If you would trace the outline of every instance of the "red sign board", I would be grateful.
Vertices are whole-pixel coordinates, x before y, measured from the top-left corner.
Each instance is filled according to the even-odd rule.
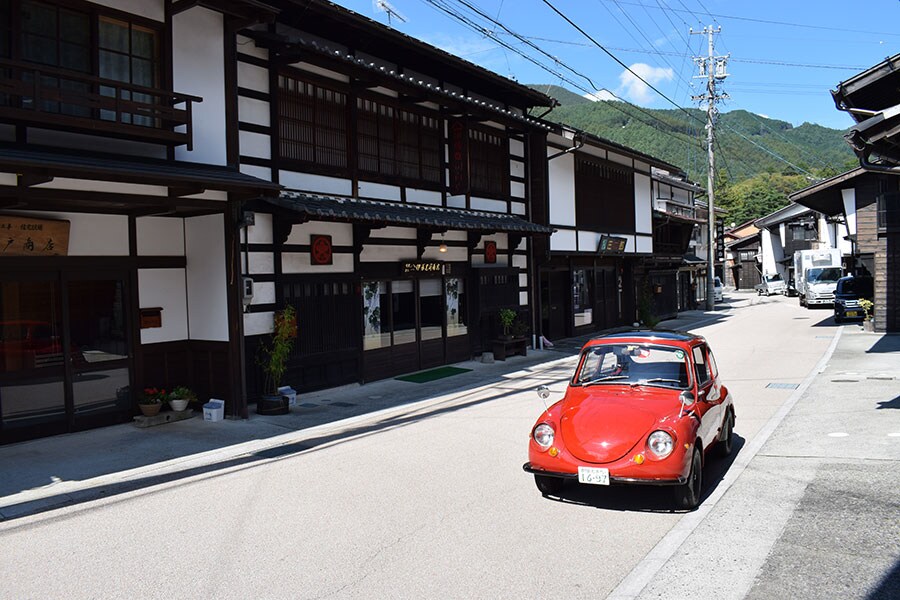
[[[316,265],[329,265],[333,264],[333,259],[332,238],[328,235],[311,235],[310,252],[311,264]]]
[[[497,246],[495,241],[486,241],[484,247],[485,264],[495,264],[497,259]]]
[[[449,190],[451,195],[462,195],[468,192],[469,184],[468,161],[468,132],[465,122],[461,119],[452,119],[449,123],[449,163],[450,181]]]

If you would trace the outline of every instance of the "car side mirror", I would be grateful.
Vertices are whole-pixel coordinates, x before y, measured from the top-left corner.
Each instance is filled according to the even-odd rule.
[[[690,391],[684,391],[680,394],[679,398],[683,406],[689,406],[693,404],[696,400],[693,393]]]
[[[550,396],[550,392],[549,388],[545,385],[541,385],[535,390],[537,394],[542,400],[546,400]]]

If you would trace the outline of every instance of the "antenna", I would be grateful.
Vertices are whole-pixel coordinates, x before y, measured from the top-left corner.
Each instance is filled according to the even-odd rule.
[[[387,13],[388,23],[391,26],[391,17],[393,17],[404,23],[408,20],[392,5],[386,0],[373,0],[373,10]]]

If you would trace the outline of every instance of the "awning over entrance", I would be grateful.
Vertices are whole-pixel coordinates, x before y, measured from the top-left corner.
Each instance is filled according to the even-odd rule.
[[[511,233],[523,235],[533,234],[550,235],[554,228],[533,223],[518,216],[509,214],[419,205],[397,202],[366,200],[344,197],[335,197],[293,192],[283,192],[279,198],[264,198],[269,204],[297,213],[301,222],[313,220],[348,222],[379,226],[403,226],[441,230],[463,230],[481,233]]]
[[[185,198],[209,190],[224,191],[248,198],[275,194],[283,187],[278,184],[241,173],[238,169],[222,166],[147,158],[135,158],[96,153],[70,152],[47,148],[0,146],[0,172],[15,173],[18,178],[18,186],[0,186],[0,205],[5,208],[39,208],[47,210],[92,210],[123,214],[164,209],[183,215],[222,211],[222,203],[208,200]],[[52,189],[40,186],[56,178],[64,178],[157,186],[166,188],[167,195]]]

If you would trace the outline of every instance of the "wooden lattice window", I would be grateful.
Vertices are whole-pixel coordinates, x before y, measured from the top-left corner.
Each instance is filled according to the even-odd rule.
[[[399,180],[416,184],[423,182],[437,184],[441,183],[441,140],[439,119],[396,108],[371,100],[359,98],[357,102],[357,139],[358,167],[360,172],[373,175],[382,179]]]
[[[635,217],[633,173],[627,169],[599,159],[588,159],[580,155],[576,161],[575,184],[576,222],[579,228],[583,228],[613,232],[633,232],[635,228]]]
[[[279,126],[281,158],[329,168],[345,169],[348,165],[347,140],[348,117],[347,94],[286,75],[279,75]]]
[[[508,196],[510,174],[508,145],[505,136],[498,132],[481,129],[469,128],[469,152],[470,188],[472,193],[490,196]]]

